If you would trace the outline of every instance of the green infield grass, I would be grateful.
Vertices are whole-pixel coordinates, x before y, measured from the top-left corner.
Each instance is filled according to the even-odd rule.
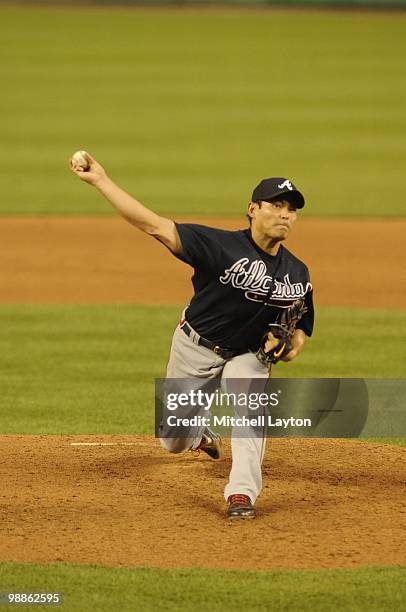
[[[168,570],[152,568],[119,569],[82,565],[28,565],[6,563],[0,565],[0,591],[20,590],[62,592],[64,598],[61,609],[67,612],[93,610],[100,612],[131,611],[201,611],[210,609],[216,612],[240,611],[321,612],[335,612],[340,609],[349,612],[378,612],[403,609],[406,596],[405,567],[367,567],[348,570],[344,569],[313,571],[252,571],[185,569]],[[33,610],[33,606],[18,606],[19,610]],[[34,606],[39,610],[48,610],[54,607]]]
[[[406,151],[402,136],[406,128],[406,80],[402,77],[406,45],[404,13],[321,12],[214,9],[176,10],[133,10],[129,8],[54,8],[0,7],[0,30],[2,50],[0,111],[2,117],[0,163],[2,168],[0,214],[32,214],[87,213],[109,214],[110,210],[91,188],[80,183],[67,169],[67,158],[77,149],[86,148],[103,162],[114,179],[159,213],[241,214],[257,181],[268,175],[285,176],[295,180],[308,199],[305,215],[404,215],[403,200],[397,194],[404,192]]]
[[[154,378],[164,377],[171,336],[182,310],[181,306],[163,306],[147,307],[123,305],[52,306],[4,305],[0,307],[0,368],[1,374],[0,433],[51,434],[153,434],[154,394]],[[295,362],[274,366],[274,377],[300,377],[401,378],[405,376],[404,351],[406,328],[406,313],[395,311],[318,308],[316,315],[317,332]]]

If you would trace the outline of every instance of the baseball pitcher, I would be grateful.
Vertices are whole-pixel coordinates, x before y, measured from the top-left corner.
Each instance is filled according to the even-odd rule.
[[[83,152],[85,164],[71,158],[70,167],[80,179],[94,186],[128,222],[160,241],[178,258],[193,268],[194,296],[184,312],[174,333],[166,375],[168,379],[199,379],[203,384],[215,378],[247,380],[268,380],[272,365],[280,361],[288,362],[296,358],[303,349],[306,338],[312,335],[314,315],[311,283],[307,267],[282,245],[295,224],[298,212],[305,205],[304,197],[290,180],[278,177],[264,179],[255,187],[247,209],[249,228],[237,231],[228,231],[195,224],[178,224],[151,211],[119,187],[109,178],[101,165],[87,153]],[[232,436],[232,465],[229,480],[224,491],[228,519],[253,518],[255,514],[254,504],[262,488],[261,468],[266,442],[265,433],[261,437]],[[214,460],[221,458],[221,438],[209,428],[203,426],[192,431],[194,435],[179,437],[161,432],[160,442],[166,450],[176,453],[192,450],[205,452]]]

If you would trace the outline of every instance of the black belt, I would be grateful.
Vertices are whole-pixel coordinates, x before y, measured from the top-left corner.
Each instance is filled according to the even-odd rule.
[[[227,349],[223,348],[208,340],[200,336],[199,339],[198,344],[207,348],[211,350],[222,358],[225,359],[230,359],[242,353],[242,351]],[[180,323],[180,327],[188,337],[194,332],[193,328],[188,324],[186,320],[182,320]]]

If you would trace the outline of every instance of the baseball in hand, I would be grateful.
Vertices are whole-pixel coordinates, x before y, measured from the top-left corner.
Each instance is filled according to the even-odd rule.
[[[81,151],[77,151],[73,154],[71,159],[84,171],[85,171],[89,170],[90,166],[86,151],[80,150]]]

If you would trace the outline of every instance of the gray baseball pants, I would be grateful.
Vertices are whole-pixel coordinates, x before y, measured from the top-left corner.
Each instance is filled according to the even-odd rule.
[[[250,352],[239,355],[229,360],[225,360],[206,347],[198,345],[199,335],[194,331],[189,338],[178,325],[174,332],[166,375],[167,378],[185,378],[202,379],[202,384],[209,379],[221,377],[223,391],[232,392],[233,381],[228,379],[238,379],[238,391],[242,392],[245,381],[240,379],[246,379],[246,392],[248,392],[252,379],[269,379],[268,369]],[[266,431],[259,437],[241,437],[241,427],[238,436],[231,437],[232,458],[232,466],[228,483],[225,488],[224,495],[226,501],[230,495],[237,493],[248,495],[253,504],[262,489],[262,474],[261,467],[265,450],[266,440]],[[193,437],[161,437],[160,442],[165,449],[173,453],[180,453],[197,447],[202,439],[203,427],[192,433]]]

